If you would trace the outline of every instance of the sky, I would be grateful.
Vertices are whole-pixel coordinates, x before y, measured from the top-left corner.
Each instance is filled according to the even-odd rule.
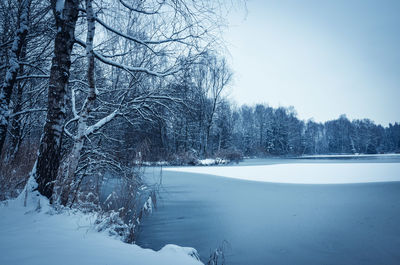
[[[300,119],[306,120],[312,118],[316,121],[325,121],[338,118],[342,114],[346,114],[349,119],[369,118],[376,122],[385,126],[396,121],[400,123],[400,1],[343,0],[248,0],[246,4],[247,8],[237,8],[229,14],[229,26],[224,36],[229,53],[228,58],[235,76],[234,81],[230,88],[229,97],[239,104],[247,104],[266,103],[273,107],[282,106],[294,106]]]

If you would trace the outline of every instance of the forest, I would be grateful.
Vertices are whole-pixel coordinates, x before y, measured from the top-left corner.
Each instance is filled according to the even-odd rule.
[[[0,103],[1,199],[15,197],[24,187],[30,176],[38,184],[34,188],[56,205],[68,207],[84,207],[103,211],[111,217],[116,210],[125,224],[117,222],[126,242],[134,242],[134,233],[138,218],[148,207],[147,198],[154,199],[154,192],[139,178],[142,163],[160,161],[176,165],[196,164],[198,159],[215,158],[236,161],[248,156],[294,156],[310,154],[400,153],[400,124],[378,125],[368,119],[350,121],[345,115],[323,123],[299,120],[293,107],[271,107],[266,104],[237,106],[229,97],[229,89],[234,81],[234,74],[228,63],[219,33],[224,26],[224,14],[229,7],[217,1],[197,1],[165,0],[161,1],[27,0],[6,0],[0,2],[0,68],[1,84]],[[101,198],[103,177],[110,172],[116,176],[123,176],[118,203],[110,204],[116,197]],[[133,214],[132,208],[139,210]]]

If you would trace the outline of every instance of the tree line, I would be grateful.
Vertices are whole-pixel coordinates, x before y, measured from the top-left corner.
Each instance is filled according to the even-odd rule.
[[[214,114],[212,114],[212,97],[198,102],[207,102],[208,107],[197,108],[193,104],[190,109],[168,119],[153,123],[143,122],[135,131],[137,142],[148,142],[147,160],[154,161],[168,159],[178,164],[194,162],[197,158],[216,157],[226,158],[234,160],[244,156],[289,156],[327,154],[367,154],[400,153],[400,123],[390,124],[386,127],[376,124],[369,119],[356,119],[351,121],[343,114],[337,119],[323,122],[316,122],[311,119],[307,121],[299,120],[293,107],[282,107],[274,108],[264,104],[237,106],[225,99],[221,99],[218,103]],[[207,116],[214,116],[210,128],[207,132]],[[141,133],[140,128],[148,128]]]

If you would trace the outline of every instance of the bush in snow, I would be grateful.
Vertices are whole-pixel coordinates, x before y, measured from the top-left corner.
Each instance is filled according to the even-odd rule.
[[[170,155],[169,159],[167,160],[169,161],[171,165],[178,165],[176,166],[183,165],[196,165],[198,160],[198,156],[196,151],[194,150],[188,150],[190,151],[182,152]]]
[[[118,236],[125,242],[130,243],[134,243],[136,237],[136,233],[139,227],[141,219],[146,215],[152,212],[153,209],[156,205],[156,195],[155,188],[146,186],[141,177],[140,172],[131,169],[130,174],[126,174],[122,177],[118,179],[113,179],[113,184],[107,184],[113,186],[113,190],[109,194],[100,204],[101,209],[101,213],[98,218],[97,226],[100,231],[107,230],[109,231],[111,235]]]
[[[225,261],[225,254],[228,248],[230,248],[230,246],[228,242],[227,241],[223,241],[221,245],[218,247],[212,252],[211,253],[208,260],[207,265],[222,265],[226,264]]]
[[[233,162],[237,163],[243,160],[243,154],[241,151],[232,149],[222,149],[217,153],[217,157],[219,157],[223,159],[228,160],[231,162]]]
[[[112,236],[120,238],[127,243],[134,243],[136,238],[136,234],[140,224],[141,219],[146,215],[152,212],[152,210],[155,204],[154,202],[155,200],[152,192],[144,203],[141,208],[133,210],[125,207],[122,207],[115,210],[103,210],[98,216],[95,225],[98,231],[107,231]],[[117,195],[113,192],[107,199],[105,202],[109,207],[107,208],[117,208],[121,204],[117,197]],[[136,207],[134,204],[130,207]]]

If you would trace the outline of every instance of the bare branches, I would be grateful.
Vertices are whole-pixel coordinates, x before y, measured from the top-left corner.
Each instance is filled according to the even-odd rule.
[[[119,0],[120,3],[124,6],[130,10],[134,12],[141,13],[139,14],[151,15],[158,14],[158,13],[162,6],[165,2],[165,0],[161,1],[157,9],[153,11],[148,11],[141,9],[136,8],[130,5],[124,1],[123,0]]]
[[[199,36],[197,36],[190,34],[186,36],[177,38],[172,37],[180,34],[180,33],[185,31],[191,26],[188,26],[178,32],[174,32],[173,35],[162,40],[143,40],[139,39],[127,34],[122,33],[122,32],[115,29],[108,25],[96,16],[96,21],[99,23],[108,30],[120,36],[137,43],[145,46],[153,52],[156,53],[149,45],[153,44],[154,45],[168,43],[175,42],[179,42],[183,43],[184,40],[191,38],[199,38]]]
[[[144,41],[136,38],[132,36],[122,33],[122,32],[115,29],[109,26],[100,19],[97,17],[96,16],[96,21],[108,30],[116,34],[129,40],[133,41],[137,43],[145,46],[153,52],[155,51],[147,44],[151,44],[147,41]]]
[[[27,79],[49,79],[50,77],[50,75],[26,75],[22,76],[19,76],[15,79],[19,81]]]
[[[111,60],[105,57],[98,52],[97,51],[93,51],[96,58],[102,62],[108,65],[113,66],[131,73],[136,72],[140,72],[159,77],[163,77],[171,75],[177,72],[178,70],[163,72],[158,72],[142,67],[137,67],[121,64]],[[82,41],[78,39],[74,40],[80,45],[85,48],[86,48],[86,44]]]
[[[9,117],[12,118],[17,116],[22,115],[29,113],[38,112],[44,112],[48,110],[45,108],[38,108],[36,109],[26,109],[22,111],[10,114]]]

